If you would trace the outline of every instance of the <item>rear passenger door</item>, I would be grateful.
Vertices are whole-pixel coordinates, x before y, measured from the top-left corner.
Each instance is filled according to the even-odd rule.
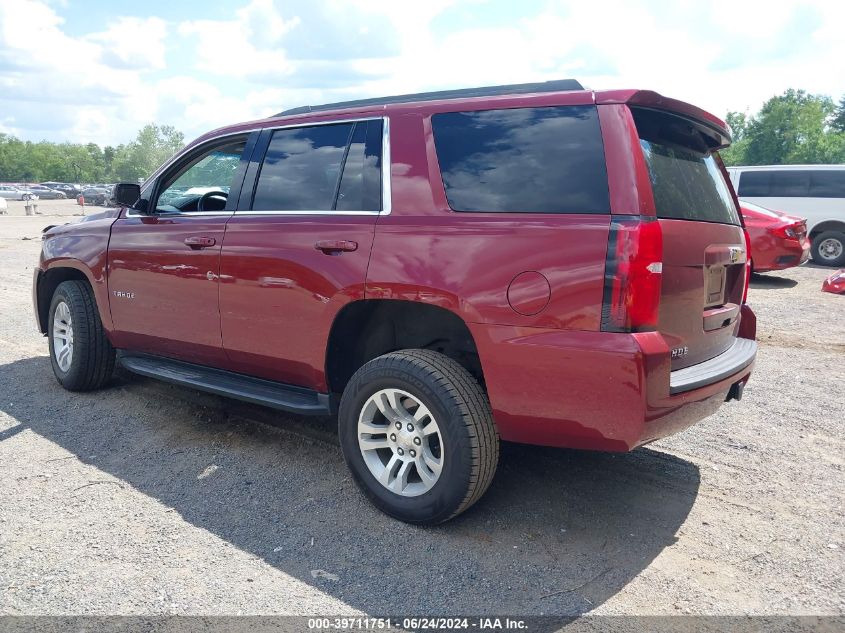
[[[385,121],[376,119],[302,125],[261,132],[235,215],[228,222],[221,258],[220,275],[220,308],[223,346],[232,370],[325,392],[324,363],[326,343],[332,322],[339,309],[351,301],[363,298],[365,280],[376,220],[382,209],[389,210],[389,196],[382,196],[382,151]]]

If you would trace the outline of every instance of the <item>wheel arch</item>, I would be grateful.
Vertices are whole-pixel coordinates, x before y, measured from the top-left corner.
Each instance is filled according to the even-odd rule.
[[[809,236],[812,241],[817,236],[826,231],[836,231],[845,233],[845,221],[833,219],[820,222],[813,226],[809,233]]]
[[[72,260],[65,260],[44,270],[39,270],[35,283],[34,293],[36,318],[39,330],[43,334],[47,333],[48,314],[52,297],[57,287],[66,280],[78,280],[86,282],[93,290],[94,285],[89,272],[85,270],[81,262],[76,262]],[[102,319],[103,313],[102,307],[98,306]]]
[[[446,308],[416,301],[393,299],[361,299],[350,303],[343,307],[334,318],[327,341],[325,360],[326,383],[331,394],[340,394],[355,371],[368,361],[387,353],[410,348],[438,351],[460,363],[484,386],[484,378],[477,346],[468,326],[461,316]]]

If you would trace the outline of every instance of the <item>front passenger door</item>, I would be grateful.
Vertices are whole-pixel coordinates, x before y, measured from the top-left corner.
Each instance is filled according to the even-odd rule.
[[[236,135],[210,144],[190,153],[144,191],[146,210],[142,213],[126,209],[113,226],[109,247],[108,278],[111,311],[117,347],[169,357],[200,364],[219,365],[223,360],[218,302],[218,281],[221,249],[227,220],[232,215],[247,161],[248,136]]]

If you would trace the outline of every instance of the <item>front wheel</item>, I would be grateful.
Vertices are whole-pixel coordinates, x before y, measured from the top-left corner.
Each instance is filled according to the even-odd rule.
[[[106,384],[112,378],[115,362],[115,351],[105,335],[93,293],[89,285],[82,281],[73,280],[61,283],[54,292],[49,311],[48,334],[50,356],[54,374],[61,385],[70,391],[84,391],[96,389]]]
[[[845,233],[837,231],[824,231],[817,236],[812,240],[811,249],[812,257],[815,263],[833,267],[839,267],[845,265]]]
[[[461,365],[444,355],[427,350],[414,349],[390,353],[368,362],[355,373],[344,391],[339,412],[339,436],[344,457],[358,486],[381,511],[403,521],[419,524],[436,524],[452,518],[467,509],[481,497],[491,483],[498,462],[499,442],[487,396],[475,378]]]

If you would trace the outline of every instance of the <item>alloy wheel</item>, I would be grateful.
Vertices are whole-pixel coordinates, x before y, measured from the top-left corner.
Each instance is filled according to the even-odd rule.
[[[73,357],[73,345],[74,339],[72,321],[69,305],[66,302],[60,301],[56,306],[53,322],[53,350],[57,365],[63,372],[67,372],[71,365]]]
[[[418,398],[407,392],[399,389],[381,389],[368,398],[360,412],[357,428],[358,443],[365,463],[372,474],[382,486],[401,496],[412,497],[426,493],[436,484],[442,471],[444,460],[444,448],[439,426],[430,411]]]

